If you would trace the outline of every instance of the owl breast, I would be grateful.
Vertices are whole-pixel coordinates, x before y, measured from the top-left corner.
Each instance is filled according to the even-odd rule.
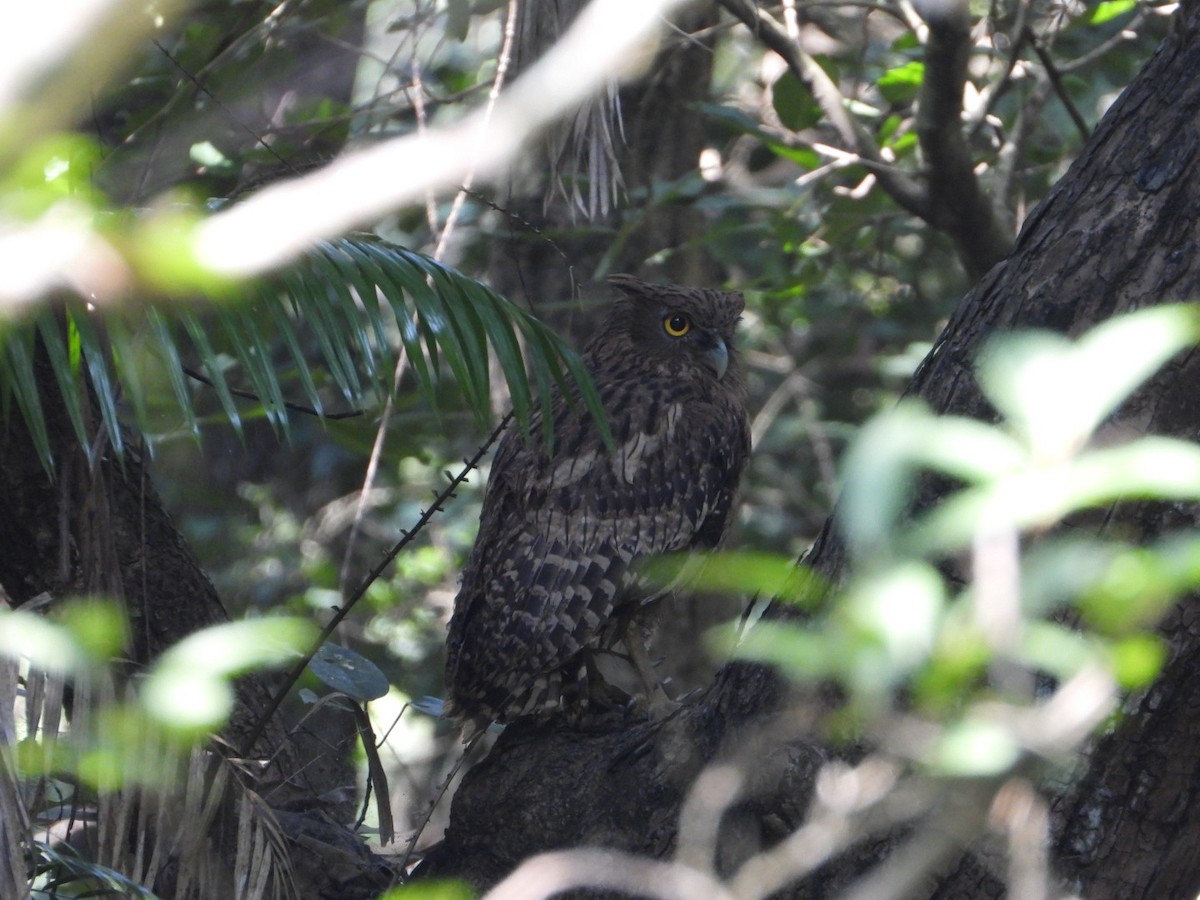
[[[606,412],[611,444],[579,398],[556,397],[552,404],[554,444],[542,444],[540,421],[531,423],[528,440],[515,428],[503,438],[491,471],[476,543],[465,568],[449,629],[447,663],[450,710],[472,729],[527,716],[580,718],[599,703],[594,657],[619,638],[624,614],[644,601],[647,589],[631,571],[639,561],[661,553],[716,546],[727,529],[737,485],[749,453],[749,432],[739,360],[732,348],[733,329],[744,303],[739,294],[645,283],[619,275],[613,281],[626,295],[615,303],[584,357]],[[722,366],[711,360],[716,340],[724,350]]]

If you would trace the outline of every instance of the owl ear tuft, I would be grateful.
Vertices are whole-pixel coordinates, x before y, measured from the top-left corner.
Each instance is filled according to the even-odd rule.
[[[631,298],[644,299],[653,296],[656,286],[641,280],[629,274],[613,274],[606,277],[606,282]]]

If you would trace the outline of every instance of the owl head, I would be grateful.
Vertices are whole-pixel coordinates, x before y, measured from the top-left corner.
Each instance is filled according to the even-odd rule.
[[[691,369],[721,381],[736,364],[733,341],[734,332],[745,304],[741,293],[672,285],[657,285],[644,282],[629,275],[610,275],[607,281],[622,292],[593,346],[607,344],[614,349],[623,346],[623,352],[636,352],[641,359],[683,370]]]

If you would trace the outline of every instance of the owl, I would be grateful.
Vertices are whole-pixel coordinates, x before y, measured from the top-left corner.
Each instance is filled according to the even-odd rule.
[[[594,655],[623,641],[633,661],[645,661],[645,650],[630,634],[656,591],[638,578],[636,563],[657,554],[717,546],[728,527],[735,491],[751,449],[743,373],[732,338],[745,302],[741,293],[646,283],[625,274],[607,279],[622,293],[582,354],[605,410],[612,440],[610,445],[578,395],[552,398],[552,442],[544,442],[541,419],[535,416],[526,435],[514,427],[501,440],[489,477],[477,539],[464,570],[449,627],[446,671],[449,715],[463,720],[467,736],[494,721],[506,723],[522,717],[583,716],[599,695]]]

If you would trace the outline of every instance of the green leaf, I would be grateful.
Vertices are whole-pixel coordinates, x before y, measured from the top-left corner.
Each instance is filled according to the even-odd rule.
[[[990,400],[1018,431],[1039,458],[1059,459],[1078,450],[1102,421],[1171,357],[1200,338],[1200,313],[1195,306],[1161,306],[1116,317],[1097,326],[1074,343],[1050,332],[1028,332],[999,336],[988,342],[978,364],[979,383]]]
[[[76,438],[90,460],[91,456],[91,442],[87,434],[83,417],[80,384],[81,371],[72,361],[62,333],[63,325],[51,309],[42,309],[37,318],[38,333],[46,352]]]
[[[272,617],[228,623],[206,628],[187,637],[166,651],[153,666],[142,687],[141,700],[147,712],[163,725],[184,732],[211,730],[223,723],[233,706],[231,678],[253,669],[279,665],[292,661],[313,638],[315,629],[309,622],[294,618]]]
[[[387,694],[389,690],[389,684],[386,676],[374,663],[352,650],[328,642],[322,644],[307,666],[315,676],[328,686],[362,703],[377,699]]]
[[[16,610],[0,609],[0,654],[16,661],[26,657],[35,668],[51,672],[67,674],[76,670],[85,660],[84,653],[67,629],[35,613]]]
[[[977,718],[968,718],[951,725],[942,734],[926,763],[934,772],[953,777],[983,777],[999,775],[1012,767],[1020,759],[1020,748],[1011,732],[1001,724]]]
[[[1137,0],[1103,0],[1093,8],[1087,22],[1092,25],[1100,25],[1122,16],[1133,11],[1137,5]]]
[[[1020,530],[1050,526],[1072,512],[1125,499],[1157,499],[1200,500],[1200,447],[1183,441],[1157,437],[1147,437],[1119,446],[1091,451],[1072,461],[1046,466],[1031,467],[981,486],[957,492],[924,518],[909,534],[914,546],[949,552],[965,548],[982,523],[990,527],[1010,527]]]
[[[1149,686],[1160,673],[1168,655],[1168,649],[1162,639],[1155,635],[1147,634],[1140,634],[1127,637],[1110,645],[1109,654],[1113,675],[1123,690],[1136,690]]]
[[[242,426],[237,407],[226,381],[224,369],[217,357],[206,330],[197,317],[189,312],[180,315],[180,319],[200,359],[201,365],[215,390],[222,407],[230,423],[238,433],[242,434]]]
[[[823,114],[820,108],[807,89],[793,73],[789,70],[777,79],[772,87],[772,104],[783,125],[792,131],[802,131],[815,125],[822,119]]]
[[[99,408],[102,422],[107,434],[107,439],[118,459],[123,455],[124,435],[116,409],[118,388],[111,378],[109,366],[110,350],[102,341],[96,326],[93,313],[85,308],[77,307],[69,313],[71,321],[78,333],[84,362]]]
[[[34,450],[47,473],[53,476],[53,457],[50,445],[48,429],[33,367],[33,358],[31,350],[32,334],[28,329],[14,328],[5,330],[3,346],[0,353],[0,372],[6,416],[9,410],[9,399],[14,399],[30,434]]]
[[[894,104],[911,103],[918,96],[924,77],[924,63],[920,61],[911,61],[884,72],[876,82],[876,86],[887,101]]]
[[[454,881],[423,881],[392,888],[379,897],[379,900],[473,900],[475,894],[465,883]]]
[[[775,666],[785,675],[802,682],[825,679],[843,670],[845,649],[839,646],[821,631],[778,621],[760,621],[739,638],[737,631],[731,626],[715,629],[708,641],[718,656],[732,655],[738,658]]]
[[[949,417],[938,418],[919,402],[908,401],[866,423],[845,456],[840,524],[856,553],[867,555],[882,553],[897,531],[897,520],[909,501],[913,480],[919,468],[930,468],[960,479],[976,482],[992,481],[1020,468],[1026,459],[1021,446],[998,429],[972,420]]]
[[[667,587],[682,579],[688,594],[728,596],[746,598],[757,596],[782,600],[810,608],[826,594],[827,586],[819,576],[787,556],[749,551],[725,551],[720,553],[668,554],[650,559],[637,567],[637,574],[648,579],[657,587]]]
[[[193,436],[198,437],[199,431],[177,343],[171,333],[170,328],[163,314],[152,307],[147,310],[147,320],[150,326],[150,335],[157,352],[164,363],[176,402],[184,416],[187,429]]]

